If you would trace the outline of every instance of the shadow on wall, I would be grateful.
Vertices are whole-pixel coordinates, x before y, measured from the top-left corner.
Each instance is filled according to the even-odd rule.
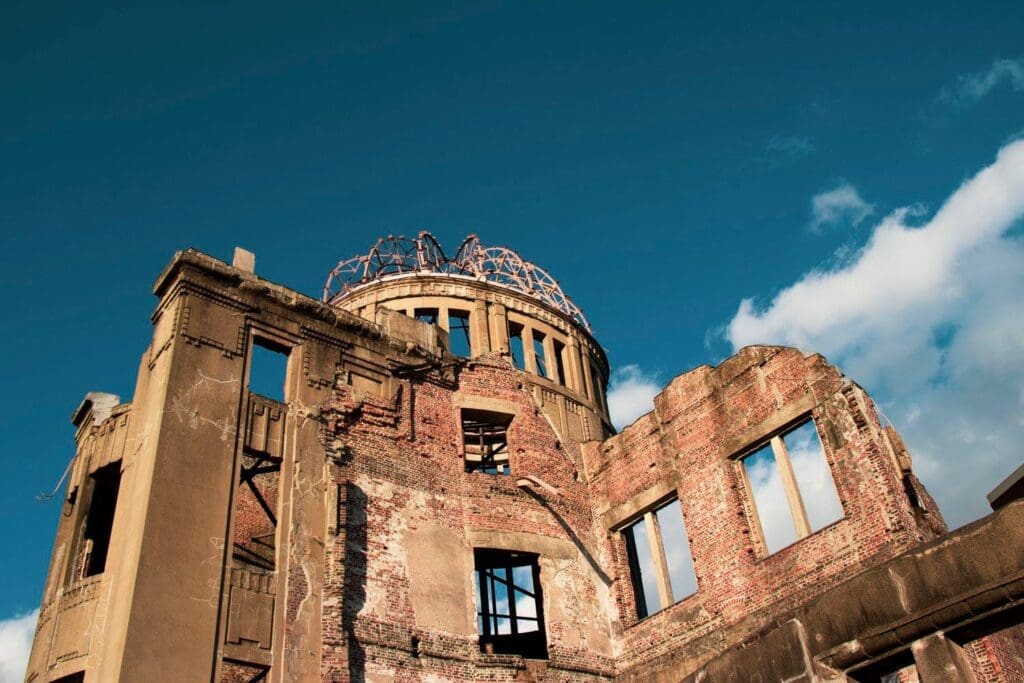
[[[349,676],[352,683],[365,683],[366,678],[365,671],[366,656],[365,649],[358,640],[355,633],[355,618],[365,604],[366,596],[367,550],[367,496],[362,489],[351,483],[346,483],[345,488],[346,493],[345,504],[346,519],[345,528],[346,538],[344,560],[344,600],[342,614],[342,625],[346,638]]]
[[[612,581],[610,576],[604,571],[576,533],[558,511],[553,508],[546,499],[534,491],[524,487],[522,490],[548,510],[553,517],[564,530],[595,573],[606,586],[610,586]]]

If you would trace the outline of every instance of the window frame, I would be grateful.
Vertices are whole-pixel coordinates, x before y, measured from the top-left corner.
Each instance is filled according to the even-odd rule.
[[[693,592],[676,597],[673,590],[670,570],[667,558],[658,512],[675,502],[679,502],[679,510],[685,530],[685,516],[682,511],[682,502],[676,491],[669,495],[662,497],[639,513],[631,516],[616,526],[615,530],[619,535],[625,550],[636,619],[642,621],[664,611],[697,594],[700,588],[693,559],[688,533],[678,541],[687,545],[694,576],[695,587]],[[653,566],[656,589],[660,605],[653,609],[648,606],[643,584],[636,544],[630,530],[639,524],[643,524],[645,528]]]
[[[539,554],[505,549],[474,548],[474,583],[477,602],[476,607],[478,639],[481,652],[490,652],[494,654],[517,655],[530,659],[548,659],[543,593],[540,572]],[[487,586],[497,581],[506,583],[505,598],[508,605],[508,615],[489,611],[492,606],[496,607],[497,599]],[[516,614],[516,590],[533,598],[536,617],[521,617]],[[522,567],[530,567],[532,586],[531,592],[515,585],[513,570]],[[491,620],[508,619],[510,634],[491,633]],[[518,620],[536,622],[537,630],[518,633]],[[487,570],[505,569],[505,580],[493,576],[488,583]]]
[[[771,557],[846,518],[846,510],[836,486],[836,479],[826,446],[813,413],[805,413],[744,449],[741,454],[733,458],[743,483],[748,521],[763,558]],[[823,459],[836,492],[841,514],[838,518],[815,530],[811,528],[810,521],[785,439],[787,435],[808,424],[812,424],[820,446]],[[780,478],[796,537],[793,541],[775,550],[769,550],[765,532],[745,461],[766,446],[770,446]]]
[[[494,410],[461,406],[458,410],[460,437],[461,437],[463,466],[466,473],[478,473],[493,476],[511,476],[512,470],[511,449],[509,445],[509,431],[516,414]],[[473,420],[474,416],[479,418],[474,421],[481,424],[486,424],[486,418],[496,418],[491,424],[499,426],[504,422],[504,447],[501,451],[502,458],[496,462],[494,458],[494,454],[490,454],[490,459],[495,471],[487,471],[491,467],[486,464],[487,459],[482,452],[479,460],[471,460],[467,457],[469,453],[467,449],[469,434],[467,434],[467,420]],[[481,451],[485,445],[484,441],[487,435],[482,431],[477,435],[480,439],[480,445]]]

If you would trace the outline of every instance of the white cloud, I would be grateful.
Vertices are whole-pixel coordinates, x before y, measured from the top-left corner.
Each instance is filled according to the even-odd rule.
[[[874,212],[874,206],[863,199],[854,186],[844,180],[831,190],[824,191],[814,196],[811,201],[811,219],[808,227],[813,232],[820,232],[823,228],[846,221],[853,225],[857,225]]]
[[[653,398],[662,390],[655,375],[645,373],[638,365],[630,364],[616,369],[611,376],[607,398],[610,417],[616,428],[621,430],[642,415],[653,409]]]
[[[1024,442],[1024,321],[1019,305],[1024,298],[1024,238],[1016,228],[1024,215],[1024,140],[1003,146],[994,162],[967,181],[920,228],[906,225],[910,210],[897,210],[876,225],[866,245],[845,265],[808,272],[759,310],[751,299],[744,299],[726,331],[735,349],[751,343],[781,343],[821,352],[870,390],[901,431],[915,457],[918,473],[933,492],[951,525],[958,525],[987,512],[984,494],[1020,464],[1020,444]]]
[[[35,610],[26,614],[6,619],[0,621],[0,683],[21,683],[24,679],[39,610]]]
[[[959,76],[955,85],[946,87],[940,92],[939,99],[944,102],[954,104],[967,105],[972,104],[983,98],[1004,81],[1008,83],[1013,91],[1024,91],[1024,60],[996,59],[988,69],[984,71]]]
[[[815,153],[817,150],[812,140],[806,137],[796,136],[776,135],[771,138],[766,145],[766,151],[782,154],[794,158],[804,157]]]

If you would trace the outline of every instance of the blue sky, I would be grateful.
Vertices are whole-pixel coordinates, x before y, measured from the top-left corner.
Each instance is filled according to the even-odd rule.
[[[826,352],[866,386],[909,440],[920,470],[956,525],[984,512],[984,494],[1018,463],[1024,425],[1019,368],[1024,332],[1006,311],[1022,286],[1020,213],[1011,205],[999,224],[975,229],[969,217],[984,215],[984,192],[955,228],[981,237],[953,242],[938,266],[927,248],[910,245],[907,258],[937,277],[935,290],[890,297],[885,286],[872,296],[903,306],[849,305],[844,318],[808,284],[778,305],[777,297],[820,273],[855,268],[881,231],[927,227],[949,196],[983,169],[998,165],[1014,188],[1017,157],[996,155],[1024,130],[1024,8],[1021,3],[843,4],[682,4],[560,3],[477,4],[367,3],[357,7],[249,3],[115,7],[37,2],[10,7],[0,27],[0,259],[0,284],[7,291],[0,358],[8,402],[0,421],[5,452],[3,544],[0,574],[0,619],[37,607],[59,507],[35,502],[34,494],[54,486],[73,450],[69,415],[87,390],[131,394],[138,360],[149,336],[150,284],[176,250],[191,246],[227,259],[236,243],[256,252],[259,274],[314,295],[337,260],[365,250],[379,235],[430,229],[452,250],[468,232],[511,247],[550,270],[585,311],[616,368],[622,415],[640,410],[653,387],[698,364],[720,360],[738,343],[784,341]],[[932,426],[975,413],[985,420],[937,437]],[[885,218],[901,207],[914,208],[897,227]],[[838,295],[864,291],[852,274]],[[865,336],[859,346],[842,337],[845,328]]]

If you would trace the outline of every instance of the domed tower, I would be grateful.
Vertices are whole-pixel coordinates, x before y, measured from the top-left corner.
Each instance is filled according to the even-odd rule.
[[[507,247],[483,246],[476,235],[467,236],[453,257],[447,257],[434,236],[424,230],[414,239],[394,235],[379,239],[367,254],[341,261],[328,276],[322,300],[376,323],[379,309],[385,308],[440,327],[447,354],[473,358],[496,353],[509,359],[519,369],[542,405],[561,403],[570,412],[577,411],[584,430],[580,440],[599,439],[613,431],[607,411],[606,390],[609,371],[607,359],[582,312],[547,271]]]

